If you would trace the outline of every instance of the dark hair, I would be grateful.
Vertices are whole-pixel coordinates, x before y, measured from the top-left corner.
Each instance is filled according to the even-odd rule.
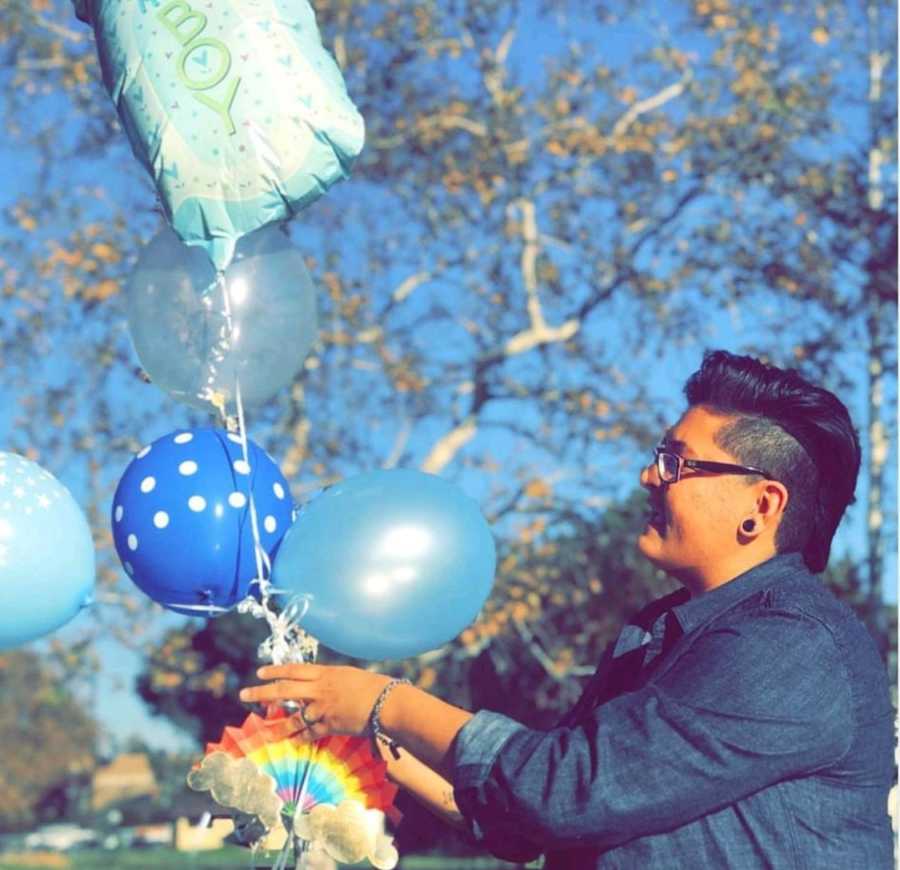
[[[737,418],[717,432],[716,442],[742,464],[764,469],[788,488],[789,500],[774,540],[778,553],[801,552],[810,571],[823,572],[828,560],[832,538],[848,504],[852,503],[861,459],[858,437],[845,406],[834,394],[805,380],[794,369],[780,369],[748,356],[738,356],[721,350],[705,352],[701,368],[686,381],[684,392],[690,406],[704,405],[714,412]]]

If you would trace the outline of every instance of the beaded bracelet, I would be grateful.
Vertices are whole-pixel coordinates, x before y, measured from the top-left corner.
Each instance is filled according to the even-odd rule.
[[[396,760],[400,757],[397,743],[383,732],[380,720],[381,710],[390,692],[399,685],[412,685],[409,679],[393,679],[386,684],[376,699],[369,717],[368,729],[374,740],[387,745]]]

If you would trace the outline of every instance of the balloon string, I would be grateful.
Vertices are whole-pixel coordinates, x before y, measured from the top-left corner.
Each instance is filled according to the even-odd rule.
[[[253,477],[248,474],[248,493],[249,509],[257,572],[257,579],[262,595],[264,606],[268,607],[269,576],[271,571],[271,564],[268,555],[262,546],[259,531],[258,517],[251,482]],[[236,393],[235,397],[238,415],[238,430],[245,467],[250,468],[246,431],[239,379],[235,376]]]
[[[269,580],[272,569],[271,561],[261,542],[258,517],[252,486],[252,476],[248,475],[247,492],[257,576],[253,582],[260,588],[260,603],[255,602],[251,594],[238,605],[239,612],[250,612],[254,617],[266,619],[270,629],[270,636],[260,645],[259,654],[275,663],[315,661],[318,643],[295,624],[304,616],[309,605],[309,600],[301,597],[291,599],[281,614],[275,612],[270,601],[271,593],[281,591],[273,589]],[[237,414],[237,431],[245,468],[250,468],[248,441],[239,375],[235,372],[235,403]],[[223,342],[227,345],[233,332],[233,320],[227,286],[223,272],[218,272],[217,281],[222,290],[227,339]],[[223,401],[221,410],[227,422]]]
[[[310,843],[295,837],[296,866],[297,870],[304,870],[310,866]]]
[[[244,464],[248,471],[247,490],[253,542],[257,574],[256,578],[263,593],[264,605],[267,605],[267,593],[268,577],[271,566],[268,555],[262,547],[258,523],[258,517],[253,492],[246,430],[239,376],[235,370],[235,401],[238,418],[238,432]],[[228,339],[233,335],[233,321],[227,285],[224,272],[217,272],[217,279],[222,291]]]
[[[272,866],[272,870],[286,870],[291,844],[291,835],[289,834],[281,851],[278,856],[276,863]]]
[[[275,663],[316,660],[317,642],[296,625],[308,608],[310,599],[303,597],[292,597],[279,615],[270,605],[270,596],[273,591],[269,579],[272,567],[270,558],[262,545],[253,488],[247,433],[239,375],[236,369],[234,375],[235,394],[234,398],[237,414],[237,434],[247,475],[247,493],[256,568],[255,582],[259,586],[261,602],[257,603],[251,595],[238,604],[238,612],[251,612],[254,617],[265,617],[270,629],[270,636],[259,647],[259,655],[266,655]],[[221,288],[226,322],[219,347],[223,352],[218,355],[215,362],[222,362],[234,332],[233,320],[228,290],[224,272],[218,271],[216,278],[217,285]],[[272,870],[286,870],[292,843],[298,858],[298,865],[306,866],[308,857],[305,845],[298,850],[293,826]],[[215,392],[209,382],[205,392],[224,419],[227,429],[231,429],[225,409],[225,397]],[[316,749],[311,746],[311,755],[303,776],[296,811],[300,811],[307,792],[309,775]],[[214,378],[216,369],[214,363],[210,365],[210,383]]]

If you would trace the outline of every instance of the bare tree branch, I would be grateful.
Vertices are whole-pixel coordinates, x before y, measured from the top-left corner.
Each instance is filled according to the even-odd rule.
[[[569,320],[557,327],[548,327],[546,323],[538,294],[538,280],[536,270],[537,257],[540,251],[540,236],[538,230],[534,202],[523,198],[516,201],[513,205],[517,206],[522,216],[522,235],[524,243],[520,263],[526,294],[526,305],[530,322],[530,328],[520,332],[513,336],[506,342],[503,353],[506,357],[526,352],[539,345],[568,340],[578,332],[581,324],[576,320]]]
[[[386,469],[393,468],[399,460],[408,443],[413,430],[412,424],[408,419],[404,419],[401,427],[396,436],[390,452],[382,464],[382,467]]]
[[[421,271],[406,278],[393,292],[391,298],[393,303],[399,303],[403,301],[418,287],[429,280],[433,277],[431,273],[427,271]]]
[[[81,43],[85,41],[87,35],[83,32],[73,30],[36,13],[32,13],[34,21],[41,27],[73,43]]]
[[[622,136],[636,119],[641,115],[658,108],[667,102],[681,95],[684,91],[691,78],[690,71],[687,71],[680,81],[668,86],[652,96],[633,104],[616,122],[611,133],[611,138]]]
[[[515,629],[528,651],[539,663],[548,675],[557,682],[563,683],[573,678],[592,675],[595,671],[595,666],[573,666],[562,670],[544,651],[529,628],[521,621],[515,619],[511,621]]]
[[[443,436],[434,444],[421,466],[422,470],[430,473],[437,474],[453,459],[458,451],[473,439],[477,432],[477,423],[474,416],[470,416]]]

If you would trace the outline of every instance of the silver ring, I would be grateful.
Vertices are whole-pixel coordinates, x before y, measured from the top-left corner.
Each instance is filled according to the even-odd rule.
[[[299,715],[302,721],[307,728],[310,728],[319,723],[322,719],[308,720],[306,714],[306,705],[301,706],[299,711]]]

